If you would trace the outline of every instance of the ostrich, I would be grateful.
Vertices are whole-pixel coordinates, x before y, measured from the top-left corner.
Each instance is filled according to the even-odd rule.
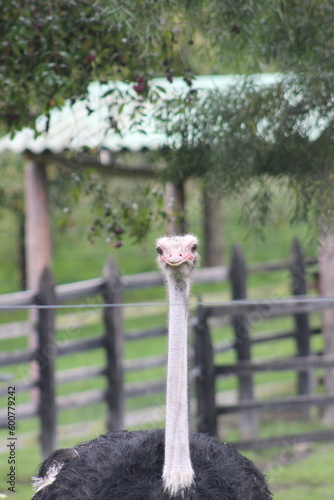
[[[166,399],[166,420],[165,431],[161,429],[128,432],[124,431],[107,433],[89,442],[80,444],[74,447],[53,452],[40,466],[38,476],[33,481],[36,492],[32,500],[214,500],[268,500],[272,498],[264,476],[252,462],[239,453],[232,447],[204,434],[189,433],[188,423],[187,364],[187,330],[188,302],[191,274],[198,261],[197,240],[193,235],[161,237],[157,240],[158,264],[164,274],[167,283],[169,300],[168,357]]]

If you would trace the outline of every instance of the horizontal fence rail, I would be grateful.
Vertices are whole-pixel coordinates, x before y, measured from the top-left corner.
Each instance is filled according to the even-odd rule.
[[[288,297],[280,299],[268,300],[235,300],[232,302],[221,303],[220,305],[206,307],[206,313],[208,317],[214,317],[243,315],[248,316],[253,315],[254,320],[261,318],[265,319],[302,313],[321,311],[327,308],[334,308],[334,297],[313,297],[306,296],[302,297]]]
[[[249,410],[264,410],[268,411],[273,410],[278,410],[296,408],[300,408],[303,406],[309,406],[330,404],[334,404],[334,395],[320,394],[322,395],[304,395],[268,400],[270,401],[242,401],[235,405],[227,405],[223,407],[217,407],[217,415],[239,412],[245,412]]]
[[[100,294],[105,284],[105,279],[102,277],[88,280],[55,286],[55,292],[58,304],[65,304],[69,301],[82,299]],[[123,290],[134,290],[160,286],[164,285],[164,280],[160,272],[150,272],[133,275],[126,275],[121,278],[121,283]],[[229,266],[216,266],[208,268],[196,269],[193,280],[194,284],[215,283],[227,282],[229,278]],[[29,291],[24,291],[0,295],[0,305],[3,309],[7,306],[30,306],[37,305],[37,292]],[[291,260],[283,260],[278,262],[260,263],[249,266],[249,272],[254,273],[271,271],[288,270],[291,266]],[[316,264],[316,259],[308,259],[308,265]],[[100,304],[95,304],[97,308]]]
[[[306,357],[293,357],[289,359],[272,359],[264,362],[256,361],[245,361],[233,364],[234,365],[223,365],[215,367],[215,375],[217,376],[222,375],[243,373],[247,374],[252,373],[259,373],[277,371],[303,371],[310,368],[321,368],[334,367],[334,356],[308,356]]]
[[[289,434],[281,436],[258,439],[250,439],[246,441],[240,441],[231,443],[236,449],[241,450],[257,450],[264,449],[272,447],[278,447],[290,445],[294,446],[299,443],[315,442],[328,441],[334,440],[334,430],[328,429],[329,430],[316,431],[304,433],[294,434]]]

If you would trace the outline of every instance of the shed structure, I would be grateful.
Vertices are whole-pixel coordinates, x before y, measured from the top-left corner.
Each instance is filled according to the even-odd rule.
[[[175,137],[172,142],[156,116],[161,110],[162,102],[158,95],[155,103],[145,101],[137,95],[132,85],[121,82],[102,83],[94,82],[89,85],[87,98],[72,103],[67,101],[61,109],[54,108],[48,116],[40,116],[36,121],[36,131],[26,128],[18,132],[12,138],[9,134],[0,139],[0,153],[9,150],[14,153],[24,155],[26,162],[26,229],[25,234],[26,250],[27,288],[35,291],[43,269],[51,264],[50,226],[49,220],[47,168],[50,163],[61,166],[69,171],[74,171],[92,167],[105,176],[118,176],[148,179],[154,178],[163,165],[153,166],[146,163],[138,164],[138,154],[143,152],[168,147],[175,147]],[[205,226],[206,255],[215,257],[205,259],[207,265],[222,264],[222,241],[217,226],[221,226],[217,206],[218,200],[204,196],[203,215],[208,222]],[[241,81],[242,76],[200,76],[195,79],[192,88],[197,90],[199,96],[214,90],[224,90]],[[148,82],[151,93],[157,88],[165,101],[186,95],[190,89],[185,80],[181,77],[169,82],[165,79],[156,79]],[[166,185],[166,195],[174,200],[177,210],[183,210],[185,202],[184,182],[171,182]],[[256,84],[267,85],[277,81],[277,74],[263,74],[255,77]],[[124,160],[124,152],[137,154],[137,161],[132,163]],[[175,224],[169,227],[169,232],[183,232],[185,227]],[[142,120],[138,122],[138,113]]]

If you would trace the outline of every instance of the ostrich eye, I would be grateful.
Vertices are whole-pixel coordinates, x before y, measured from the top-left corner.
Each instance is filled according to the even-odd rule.
[[[161,248],[162,247],[157,247],[156,249],[158,254],[161,255],[163,254],[163,252]]]
[[[196,243],[194,244],[193,244],[191,248],[192,252],[195,252],[197,250],[198,246]]]

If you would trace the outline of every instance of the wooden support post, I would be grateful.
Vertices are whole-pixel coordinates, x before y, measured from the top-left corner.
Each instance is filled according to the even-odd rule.
[[[205,188],[202,193],[203,216],[202,221],[204,240],[204,266],[210,267],[211,266],[219,266],[223,265],[224,258],[223,239],[223,228],[222,205],[220,197],[220,193],[215,192]]]
[[[207,433],[211,435],[217,435],[217,420],[215,396],[215,373],[213,349],[210,332],[207,322],[205,308],[199,306],[197,313],[196,322],[194,326],[195,336],[194,343],[195,373],[197,404],[197,428],[198,432]]]
[[[334,226],[325,221],[319,224],[319,229],[321,236],[320,242],[319,261],[320,274],[321,292],[324,297],[334,297]],[[325,309],[323,313],[323,333],[325,341],[325,355],[334,355],[334,308],[330,307]],[[334,396],[334,368],[327,368],[325,377],[326,393],[330,396]],[[323,419],[325,424],[334,426],[334,404],[325,406]]]
[[[292,248],[292,266],[291,270],[292,276],[292,292],[295,296],[307,294],[306,274],[305,271],[304,259],[299,241],[295,238]],[[311,334],[309,324],[308,313],[299,313],[294,315],[295,329],[295,335],[297,347],[297,356],[309,356],[311,353],[310,344]],[[298,394],[310,394],[312,391],[312,374],[310,370],[305,370],[297,374],[297,382]],[[309,409],[306,410],[309,416]]]
[[[106,399],[107,399],[108,411],[107,426],[109,431],[118,431],[123,429],[124,417],[124,400],[123,377],[123,330],[122,309],[119,305],[118,307],[103,308],[103,319],[105,327],[105,342],[107,358],[107,365],[106,372],[108,384]],[[122,304],[122,284],[120,274],[117,266],[113,258],[109,258],[104,269],[103,275],[106,281],[103,293],[104,303],[113,305]]]
[[[247,296],[247,272],[245,260],[241,248],[236,245],[233,248],[232,259],[230,271],[230,279],[232,291],[232,300],[245,299]],[[235,335],[235,348],[238,361],[251,361],[251,343],[249,333],[249,327],[247,315],[242,314],[236,314],[232,319]],[[254,438],[258,432],[258,413],[252,409],[240,415],[240,425],[241,435],[243,439],[247,439]],[[239,385],[239,401],[252,401],[254,398],[253,378],[251,374],[246,374],[242,375],[238,375]]]
[[[37,330],[38,334],[38,347],[36,353],[36,357],[39,375],[38,377],[39,399],[40,435],[43,459],[45,459],[56,447],[56,401],[55,378],[55,361],[57,353],[57,347],[55,339],[55,309],[43,309],[38,310]],[[45,306],[50,305],[54,305],[56,302],[55,290],[53,278],[49,268],[46,268],[42,274],[38,293],[37,304]]]
[[[43,163],[38,163],[31,161],[26,164],[25,177],[25,224],[26,288],[37,292],[42,274],[43,270],[47,267],[51,267],[51,243],[49,213],[48,200],[48,187],[45,166]],[[29,311],[29,319],[32,325],[29,337],[29,346],[31,350],[36,350],[38,345],[37,323],[38,321],[36,310],[33,309]],[[34,360],[31,364],[31,375],[32,382],[37,382],[36,374],[38,373],[38,368]],[[32,400],[36,401],[39,395],[33,389],[31,395]]]
[[[27,289],[37,290],[43,270],[51,265],[51,244],[49,215],[48,198],[48,188],[45,165],[30,161],[26,166],[26,248],[27,266]]]
[[[26,255],[25,232],[26,231],[25,214],[19,214],[18,219],[18,265],[20,273],[20,290],[27,290],[27,273],[26,266],[27,262]]]
[[[172,235],[185,234],[186,232],[185,202],[185,182],[181,180],[175,183],[169,182],[166,185],[166,211],[170,219],[167,229],[167,234]]]

